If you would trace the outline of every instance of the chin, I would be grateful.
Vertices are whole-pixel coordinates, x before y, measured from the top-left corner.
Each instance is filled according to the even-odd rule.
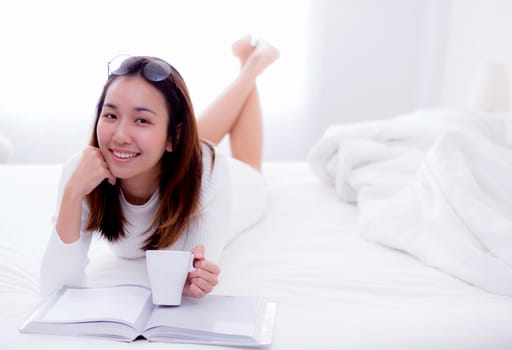
[[[130,173],[129,172],[118,169],[111,169],[111,172],[116,178],[121,180],[128,179],[134,175]]]

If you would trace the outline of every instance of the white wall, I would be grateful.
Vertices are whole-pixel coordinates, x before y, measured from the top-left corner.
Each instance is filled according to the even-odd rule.
[[[231,81],[238,69],[238,63],[231,53],[231,42],[248,32],[267,39],[281,48],[282,58],[261,80],[263,99],[272,121],[286,119],[302,96],[303,77],[295,72],[305,70],[306,41],[288,40],[294,37],[305,38],[308,27],[308,0],[279,1],[269,0],[196,0],[192,1],[172,0],[94,0],[79,2],[63,0],[8,0],[0,2],[0,30],[2,34],[0,63],[0,132],[11,138],[14,148],[13,162],[61,162],[82,147],[87,141],[95,104],[106,75],[106,61],[121,53],[155,55],[168,60],[175,65],[186,79],[197,111],[201,111],[209,101]]]
[[[444,75],[443,104],[461,107],[470,107],[474,86],[480,75],[484,65],[488,62],[493,62],[512,66],[512,1],[506,0],[452,0],[452,7],[450,13],[450,29],[448,39]]]
[[[466,1],[456,1],[452,10],[450,0],[226,0],[190,2],[160,0],[83,2],[78,5],[59,0],[33,1],[0,4],[0,31],[9,33],[1,51],[11,53],[2,55],[0,89],[0,132],[10,137],[15,147],[14,162],[61,162],[86,144],[95,103],[106,74],[106,61],[118,53],[145,53],[164,57],[174,63],[187,79],[198,112],[226,85],[236,72],[236,63],[229,53],[231,40],[246,32],[253,32],[274,42],[281,50],[281,59],[259,81],[265,118],[265,145],[264,156],[266,160],[305,159],[308,150],[329,124],[390,117],[419,108],[438,105],[441,101],[446,42],[450,11],[460,11]],[[131,8],[137,8],[136,12],[126,12]],[[451,60],[459,58],[451,52]]]
[[[407,113],[419,107],[436,106],[439,102],[439,96],[432,92],[439,91],[440,85],[439,72],[442,68],[440,58],[443,54],[446,23],[447,1],[426,0],[422,1],[398,0],[375,1],[367,0],[339,1],[320,0],[312,10],[312,34],[310,49],[311,54],[308,78],[307,129],[309,133],[308,145],[315,140],[329,124],[391,117],[401,113]]]

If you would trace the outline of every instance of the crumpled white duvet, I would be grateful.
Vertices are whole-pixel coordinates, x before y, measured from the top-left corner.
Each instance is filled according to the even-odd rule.
[[[308,155],[311,168],[320,179],[331,184],[341,200],[358,203],[360,211],[361,235],[365,238],[409,253],[424,262],[490,292],[512,296],[512,149],[504,148],[506,124],[505,115],[474,114],[462,111],[436,110],[425,110],[387,120],[330,126]]]

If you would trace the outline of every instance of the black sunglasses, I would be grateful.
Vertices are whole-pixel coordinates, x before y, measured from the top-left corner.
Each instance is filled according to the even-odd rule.
[[[155,82],[163,81],[169,77],[174,70],[179,76],[179,72],[166,61],[156,58],[149,58],[140,68],[144,77],[150,81]],[[132,70],[133,64],[144,59],[144,58],[140,56],[118,55],[108,63],[108,76],[113,75],[119,76],[127,74]]]

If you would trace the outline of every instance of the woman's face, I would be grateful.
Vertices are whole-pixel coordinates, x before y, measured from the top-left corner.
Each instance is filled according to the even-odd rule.
[[[171,144],[167,138],[168,112],[164,97],[160,92],[140,76],[120,76],[108,88],[97,125],[97,135],[100,150],[114,176],[122,180],[135,179],[153,181],[160,172],[160,160],[166,150],[171,151]]]

